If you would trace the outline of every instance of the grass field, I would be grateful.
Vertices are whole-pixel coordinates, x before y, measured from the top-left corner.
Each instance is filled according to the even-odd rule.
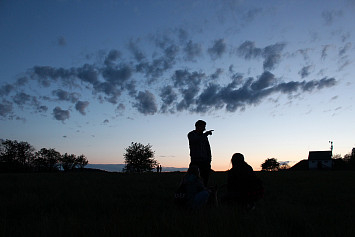
[[[257,205],[255,211],[245,212],[233,206],[212,207],[197,211],[182,210],[173,205],[173,193],[184,173],[154,173],[139,175],[116,173],[93,172],[32,174],[0,174],[0,236],[192,236],[355,236],[355,171],[336,171],[318,172],[295,171],[291,172],[256,172],[265,185],[265,197]],[[211,184],[223,185],[226,181],[226,173],[216,172],[211,177]]]

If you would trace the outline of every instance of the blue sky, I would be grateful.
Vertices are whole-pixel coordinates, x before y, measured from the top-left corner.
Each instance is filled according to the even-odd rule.
[[[212,168],[216,170],[229,169],[232,153],[241,152],[256,171],[266,158],[273,158],[293,164],[307,157],[310,150],[329,150],[329,141],[334,141],[334,153],[345,155],[355,146],[354,133],[354,43],[355,1],[245,1],[241,0],[209,1],[125,1],[37,0],[27,1],[0,1],[0,138],[30,142],[35,148],[54,148],[62,153],[85,154],[91,163],[111,164],[123,163],[123,150],[133,142],[152,145],[156,160],[164,166],[186,167],[189,162],[187,133],[194,129],[194,122],[201,118],[207,122],[207,128],[216,130],[210,138],[213,158]]]

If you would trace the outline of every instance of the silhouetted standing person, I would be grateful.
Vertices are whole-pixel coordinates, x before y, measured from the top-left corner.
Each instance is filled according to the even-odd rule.
[[[205,186],[207,186],[210,172],[211,168],[211,158],[212,160],[210,145],[208,140],[208,136],[212,134],[212,130],[205,132],[206,128],[206,121],[198,120],[195,124],[195,130],[188,133],[188,136],[190,152],[191,161],[189,167],[193,166],[197,166],[199,169],[201,178],[202,178]]]

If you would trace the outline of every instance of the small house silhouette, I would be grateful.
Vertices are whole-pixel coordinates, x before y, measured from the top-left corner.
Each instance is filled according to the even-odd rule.
[[[333,164],[332,159],[332,152],[331,150],[329,151],[311,151],[309,152],[308,161],[309,169],[315,170],[316,169],[320,169],[318,170],[325,169],[332,169]]]

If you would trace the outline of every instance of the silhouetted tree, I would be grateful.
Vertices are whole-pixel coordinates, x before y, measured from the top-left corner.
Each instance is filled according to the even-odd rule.
[[[22,171],[29,170],[35,156],[34,153],[35,150],[29,143],[25,142],[17,142],[16,140],[12,141],[13,140],[1,140],[0,157],[1,165],[7,168],[2,168],[3,170],[12,171]]]
[[[355,152],[351,152],[345,155],[344,156],[343,160],[345,161],[348,168],[351,169],[355,169]]]
[[[84,155],[79,155],[81,156],[76,157],[75,162],[75,166],[76,168],[80,168],[82,169],[88,164],[88,160],[87,159]]]
[[[129,147],[125,149],[126,152],[124,153],[125,165],[124,171],[127,172],[141,173],[144,172],[151,171],[156,167],[158,163],[157,162],[154,158],[154,151],[152,151],[152,147],[150,144],[146,145],[144,145],[140,143],[133,143],[133,141]]]
[[[355,169],[355,149],[352,149],[350,161],[350,165],[352,169]]]
[[[280,166],[280,163],[276,160],[278,159],[273,158],[269,158],[264,161],[261,166],[263,171],[275,171],[279,170]]]
[[[65,153],[65,154],[61,156],[60,161],[62,167],[64,171],[73,170],[71,169],[75,168],[76,162],[75,164],[76,160],[76,156],[73,154],[69,154]]]
[[[88,160],[84,155],[76,156],[72,154],[66,154],[62,155],[54,149],[49,149],[43,148],[36,153],[33,146],[26,142],[18,142],[15,140],[6,140],[0,139],[0,172],[37,171],[57,171],[61,165],[64,170],[70,170],[76,168],[84,168],[88,164]]]
[[[40,151],[36,152],[36,155],[33,164],[35,170],[42,171],[54,171],[58,170],[59,163],[61,158],[61,154],[57,151],[54,149],[50,149],[42,148]]]

